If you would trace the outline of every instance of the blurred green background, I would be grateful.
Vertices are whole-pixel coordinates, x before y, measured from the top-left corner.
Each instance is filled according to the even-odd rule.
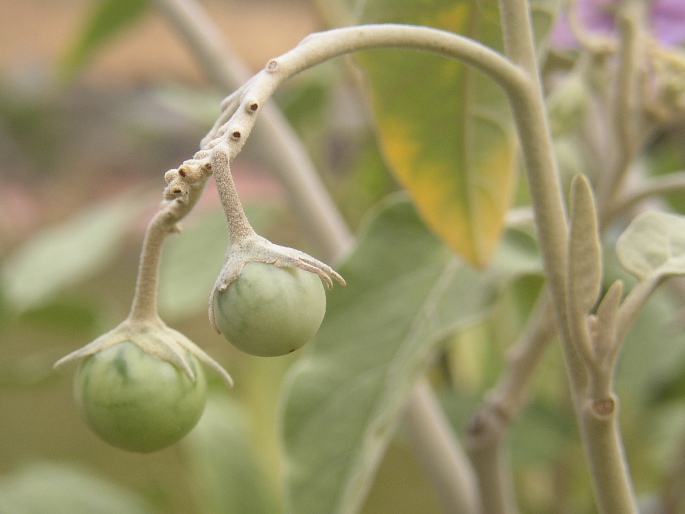
[[[165,249],[159,301],[164,319],[212,355],[232,374],[237,386],[228,393],[217,377],[211,377],[212,398],[198,427],[180,444],[151,455],[129,454],[102,443],[89,431],[73,404],[71,390],[73,367],[52,371],[53,362],[118,324],[128,313],[144,229],[162,198],[164,172],[191,156],[218,114],[220,100],[227,92],[214,88],[171,28],[152,9],[143,11],[91,53],[79,50],[95,11],[107,3],[84,0],[3,0],[0,6],[0,514],[41,513],[164,513],[251,514],[280,512],[280,476],[282,461],[278,438],[279,391],[284,374],[300,355],[271,359],[251,357],[236,351],[210,329],[206,313],[208,294],[222,263],[227,240],[224,219],[211,181],[202,200]],[[666,479],[685,475],[678,467],[685,461],[683,391],[685,372],[685,339],[677,317],[680,305],[665,293],[655,298],[630,335],[617,377],[626,447],[639,495],[644,499],[685,486]],[[358,77],[339,64],[323,66],[289,82],[275,98],[305,143],[325,182],[353,230],[376,200],[397,188],[380,159],[358,89]],[[595,512],[557,346],[551,347],[536,377],[529,407],[513,427],[511,450],[516,489],[524,512]],[[514,341],[540,287],[540,277],[524,277],[502,293],[490,318],[455,336],[430,376],[459,435],[502,369],[504,351]],[[206,0],[202,2],[240,56],[253,71],[325,24],[314,2],[274,0]],[[282,188],[261,161],[259,148],[248,143],[233,169],[239,192],[256,230],[278,243],[294,246],[322,258],[315,241],[300,229]],[[400,429],[384,459],[363,510],[364,514],[429,514],[441,512],[430,485],[425,482]],[[654,169],[683,167],[683,157],[656,147],[652,157],[665,161]],[[608,279],[618,272],[609,259]],[[136,0],[120,3],[136,10]]]

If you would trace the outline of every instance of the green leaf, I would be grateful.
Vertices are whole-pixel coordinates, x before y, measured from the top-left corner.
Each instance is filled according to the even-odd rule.
[[[72,338],[89,337],[98,330],[102,328],[100,324],[100,312],[97,305],[90,302],[80,301],[62,296],[53,301],[41,304],[35,308],[24,311],[17,321],[22,325],[55,335],[62,334]]]
[[[200,311],[207,310],[210,292],[222,266],[228,243],[228,233],[225,216],[222,211],[218,210],[205,215],[200,219],[183,227],[182,232],[170,237],[164,252],[160,273],[159,297],[158,299],[160,310],[165,318],[174,318],[193,315]]]
[[[247,414],[240,405],[226,395],[210,395],[204,414],[197,426],[184,441],[185,448],[191,471],[202,497],[208,506],[207,513],[275,514],[281,511],[273,491],[269,489],[263,473],[259,468],[256,457],[255,442],[251,436],[255,433]]]
[[[99,0],[95,8],[91,13],[82,33],[68,53],[64,57],[59,70],[66,79],[72,78],[87,61],[92,54],[118,33],[141,17],[148,7],[148,0]]]
[[[78,514],[145,514],[152,513],[153,509],[137,496],[115,484],[100,478],[91,471],[83,470],[70,465],[64,465],[43,463],[27,466],[11,474],[0,477],[0,512],[15,514],[61,513]]]
[[[653,401],[656,403],[660,403],[672,401],[682,401],[685,397],[685,360],[679,364],[679,372],[663,380],[655,386],[655,390],[653,392]]]
[[[653,211],[638,215],[621,235],[617,241],[616,252],[622,267],[639,279],[656,279],[685,274],[685,217],[662,212]]]
[[[666,390],[665,384],[677,381],[682,372],[685,361],[685,333],[678,324],[677,317],[682,310],[682,304],[676,302],[667,290],[657,290],[641,311],[626,336],[617,370],[616,389],[626,406],[630,403],[644,405]]]
[[[530,9],[533,28],[535,35],[535,41],[540,53],[544,53],[546,49],[546,43],[547,37],[555,21],[560,5],[560,0],[529,0]]]
[[[439,56],[400,50],[379,50],[360,54],[359,60],[368,79],[380,146],[392,171],[411,196],[425,222],[446,244],[473,265],[484,267],[492,257],[502,232],[505,213],[510,205],[515,168],[515,137],[506,98],[496,83],[465,64]],[[412,1],[377,0],[365,2],[361,19],[363,23],[382,22],[419,23],[465,35],[497,49],[502,47],[497,2],[432,0],[419,3]]]
[[[569,264],[567,285],[568,289],[568,300],[572,315],[583,319],[596,303],[600,292],[602,277],[602,257],[594,195],[589,182],[584,175],[577,175],[572,182],[570,207]]]
[[[160,273],[159,295],[158,300],[161,313],[166,318],[180,318],[194,315],[207,309],[210,292],[222,267],[228,243],[228,231],[225,216],[221,209],[203,214],[200,218],[184,224],[181,233],[169,237],[164,253]],[[260,233],[266,232],[274,219],[278,217],[279,211],[266,204],[251,204],[244,207],[253,227]]]
[[[520,232],[511,232],[505,240],[488,272],[479,273],[456,257],[426,229],[409,202],[403,197],[386,203],[361,236],[357,248],[339,268],[349,285],[329,291],[327,316],[309,351],[291,370],[285,387],[283,430],[286,452],[287,490],[290,512],[342,514],[355,512],[364,498],[375,470],[415,381],[425,372],[445,336],[486,316],[504,282],[522,273],[539,272],[540,268],[536,247],[532,238]]]
[[[9,257],[0,270],[0,278],[5,284],[4,292],[7,300],[15,309],[22,311],[39,305],[50,299],[61,289],[76,283],[99,270],[113,259],[133,221],[140,212],[142,205],[140,201],[127,196],[108,203],[92,207],[81,213],[76,217],[60,225],[46,229],[32,238]]]
[[[659,288],[651,296],[649,300],[642,308],[626,335],[616,372],[616,390],[621,399],[622,405],[626,412],[634,411],[635,406],[646,407],[653,398],[654,391],[660,389],[665,381],[671,380],[680,373],[681,363],[685,362],[685,332],[680,328],[679,314],[682,310],[682,304],[667,288]],[[605,287],[618,279],[628,284],[634,280],[619,265],[615,254],[605,250]]]

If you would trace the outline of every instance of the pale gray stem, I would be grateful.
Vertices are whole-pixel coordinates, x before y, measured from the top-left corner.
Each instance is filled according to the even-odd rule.
[[[468,426],[467,448],[476,473],[484,512],[491,514],[513,514],[517,511],[512,484],[510,468],[506,458],[509,430],[512,422],[524,406],[528,387],[538,363],[556,332],[551,303],[547,292],[543,292],[521,338],[507,353],[507,364],[498,382],[489,395],[483,407],[473,417]]]
[[[685,191],[685,171],[681,170],[662,176],[647,179],[641,181],[637,184],[631,185],[629,190],[625,192],[614,201],[611,205],[611,211],[607,216],[607,222],[620,215],[628,212],[642,202],[650,198],[667,194],[682,193]]]
[[[237,191],[230,170],[230,166],[228,150],[221,147],[213,149],[211,157],[212,170],[215,180],[221,201],[228,223],[230,239],[232,244],[239,244],[243,241],[252,236],[254,232],[244,211],[238,196]]]
[[[481,511],[476,478],[466,455],[456,441],[430,386],[425,380],[420,380],[411,395],[404,418],[404,424],[416,457],[433,485],[446,513],[457,514],[477,514]]]
[[[482,503],[482,512],[489,514],[516,514],[518,510],[513,489],[507,441],[504,439],[480,449],[478,458],[472,458],[473,467],[478,479],[479,492]]]
[[[507,55],[526,72],[530,80],[530,89],[519,97],[510,96],[524,156],[544,264],[558,325],[577,416],[599,510],[603,513],[633,513],[637,511],[635,498],[623,453],[620,435],[617,424],[618,406],[615,398],[588,398],[588,371],[575,350],[567,317],[565,276],[567,272],[568,227],[544,104],[532,35],[528,2],[524,0],[500,0],[500,9]]]
[[[353,238],[342,216],[324,186],[304,146],[278,109],[270,105],[261,107],[260,122],[255,128],[253,135],[262,149],[261,155],[269,164],[285,188],[294,210],[302,224],[320,245],[326,259],[337,258],[348,251],[352,244]],[[193,0],[154,0],[155,4],[184,39],[214,83],[223,90],[228,91],[236,89],[249,80],[250,74],[247,67],[230,48],[213,21],[201,5]]]
[[[557,166],[553,151],[550,131],[541,88],[527,5],[525,0],[500,0],[500,5],[506,52],[512,60],[528,73],[527,87],[509,94],[510,101],[520,139],[528,177],[535,222],[541,244],[544,265],[560,329],[567,335],[565,284],[567,269],[568,226]]]
[[[642,12],[644,2],[630,0],[623,3],[617,17],[619,32],[621,37],[618,52],[618,60],[617,75],[614,88],[610,115],[614,139],[613,166],[599,174],[598,189],[598,196],[603,205],[611,205],[613,197],[622,184],[630,165],[639,151],[638,136],[638,129],[643,107],[638,94],[638,81],[641,71],[639,67],[645,42],[642,36],[638,20],[643,19]]]
[[[140,259],[134,297],[129,315],[129,320],[146,321],[158,319],[157,298],[157,289],[160,261],[163,244],[168,234],[174,230],[177,224],[193,207],[202,193],[206,180],[202,181],[191,186],[188,197],[185,201],[179,200],[172,200],[162,207],[153,218],[147,227]]]

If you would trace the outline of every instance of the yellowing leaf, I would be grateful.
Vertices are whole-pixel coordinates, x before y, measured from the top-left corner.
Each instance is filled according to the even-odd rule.
[[[368,79],[381,148],[392,171],[409,193],[425,223],[452,249],[473,265],[483,267],[488,264],[501,237],[505,213],[510,203],[515,167],[515,139],[506,100],[496,83],[461,62],[419,52],[396,50],[380,50],[361,54],[359,59]],[[458,1],[430,0],[419,5],[415,2],[380,0],[366,3],[362,22],[421,23],[469,36],[495,48],[502,47],[497,3],[493,1]]]

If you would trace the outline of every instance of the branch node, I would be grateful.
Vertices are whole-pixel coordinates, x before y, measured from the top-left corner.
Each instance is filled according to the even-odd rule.
[[[615,414],[617,410],[617,399],[613,395],[607,396],[609,397],[591,400],[590,410],[594,417],[601,420],[606,420],[612,418]]]
[[[266,72],[273,73],[278,69],[279,65],[278,61],[275,59],[271,59],[267,64],[265,68]]]
[[[176,169],[169,169],[164,175],[164,179],[167,184],[169,184],[178,177],[178,170]]]

